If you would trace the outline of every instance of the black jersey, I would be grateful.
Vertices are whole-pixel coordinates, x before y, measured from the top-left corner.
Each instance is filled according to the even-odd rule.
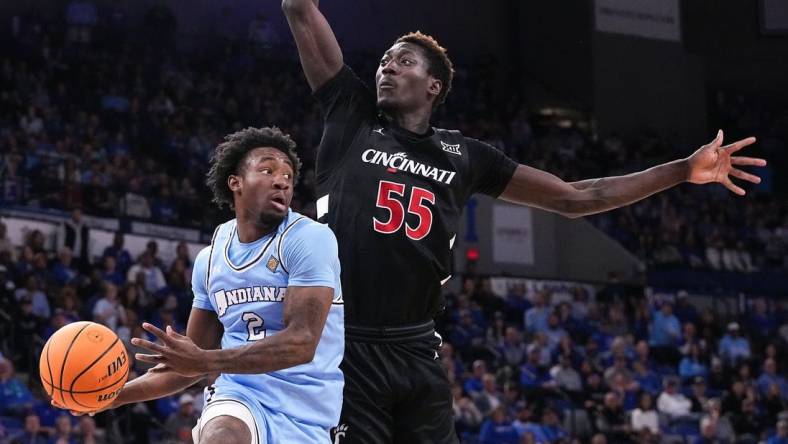
[[[479,192],[498,197],[514,174],[516,163],[494,148],[477,140],[462,136],[459,132],[433,128],[425,136],[412,133],[378,116],[375,96],[346,65],[338,74],[315,93],[324,115],[324,132],[318,149],[316,168],[317,218],[331,227],[337,236],[342,272],[342,284],[347,324],[361,326],[397,326],[423,322],[431,318],[444,307],[440,288],[450,277],[452,251],[464,205],[473,193]]]

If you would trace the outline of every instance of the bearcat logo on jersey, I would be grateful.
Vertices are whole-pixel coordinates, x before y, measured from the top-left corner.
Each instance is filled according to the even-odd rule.
[[[402,152],[391,154],[372,149],[368,149],[362,153],[362,160],[366,163],[370,163],[392,168],[396,170],[408,172],[432,179],[446,184],[450,184],[457,172],[436,168],[408,158],[406,153]]]
[[[214,293],[214,297],[217,305],[219,317],[223,316],[229,307],[236,305],[254,302],[281,302],[284,298],[287,287],[278,287],[268,286],[264,287],[258,286],[249,287],[227,290],[222,289]]]

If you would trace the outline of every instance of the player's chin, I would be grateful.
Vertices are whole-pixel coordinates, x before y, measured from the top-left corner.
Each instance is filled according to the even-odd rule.
[[[380,111],[386,112],[390,112],[396,109],[398,104],[397,100],[391,96],[385,95],[383,96],[378,96],[377,102],[377,106]]]
[[[287,214],[287,207],[283,210],[280,208],[272,206],[273,207],[267,208],[261,212],[259,218],[262,223],[269,225],[278,225],[283,221]]]

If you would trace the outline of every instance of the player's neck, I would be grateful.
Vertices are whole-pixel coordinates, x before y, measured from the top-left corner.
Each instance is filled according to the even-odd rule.
[[[237,226],[238,240],[242,243],[250,243],[260,239],[264,236],[273,232],[277,228],[278,224],[267,224],[258,220],[247,220],[239,215],[237,218]]]
[[[417,110],[409,112],[394,113],[386,116],[394,123],[402,128],[416,134],[426,134],[430,127],[431,109],[425,109],[423,110]]]

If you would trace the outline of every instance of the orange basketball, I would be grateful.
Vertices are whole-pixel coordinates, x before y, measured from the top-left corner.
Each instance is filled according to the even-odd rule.
[[[71,410],[82,412],[91,412],[105,407],[113,401],[127,380],[129,371],[129,359],[124,345],[113,331],[101,324],[82,321],[66,325],[53,334],[44,346],[39,364],[41,381],[47,394],[59,404]]]

